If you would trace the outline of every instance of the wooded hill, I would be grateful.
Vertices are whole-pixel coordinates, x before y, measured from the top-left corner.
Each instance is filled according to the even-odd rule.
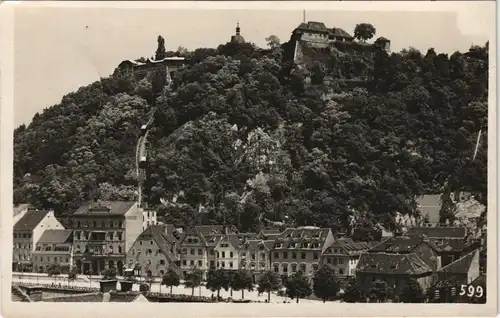
[[[62,213],[72,212],[83,200],[94,199],[131,200],[136,199],[135,148],[140,129],[154,103],[157,109],[154,122],[148,138],[148,179],[145,184],[145,200],[151,205],[160,205],[160,199],[176,203],[160,209],[167,220],[179,225],[226,222],[239,225],[242,231],[258,230],[264,218],[296,225],[312,225],[346,229],[351,226],[351,215],[390,226],[394,212],[411,213],[415,211],[415,196],[427,193],[439,193],[446,180],[451,188],[472,191],[481,202],[486,202],[487,184],[488,43],[483,47],[474,46],[466,53],[438,54],[431,48],[424,54],[412,49],[390,54],[378,50],[372,59],[344,54],[332,54],[308,64],[308,73],[298,71],[287,58],[286,45],[263,51],[250,44],[229,44],[214,49],[203,48],[188,53],[189,65],[175,74],[169,89],[158,88],[153,77],[139,80],[118,73],[63,97],[61,102],[35,115],[31,124],[16,128],[14,139],[14,202],[27,202]],[[345,86],[345,79],[356,78],[358,74],[370,75],[361,87]],[[472,161],[477,135],[481,128],[483,135],[477,157]]]

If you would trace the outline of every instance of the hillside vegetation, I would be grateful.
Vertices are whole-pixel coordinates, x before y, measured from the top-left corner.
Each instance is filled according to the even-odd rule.
[[[36,115],[29,127],[21,126],[15,130],[14,169],[14,200],[54,209],[59,213],[71,212],[84,199],[136,199],[135,148],[141,124],[146,122],[153,103],[157,108],[154,123],[149,135],[147,180],[145,184],[146,201],[151,205],[159,205],[167,220],[180,225],[227,222],[239,225],[242,231],[256,230],[263,225],[263,220],[284,221],[297,225],[313,225],[348,229],[355,218],[391,225],[390,216],[396,212],[411,213],[415,210],[415,196],[427,193],[439,193],[446,181],[452,189],[472,191],[481,202],[486,202],[487,180],[488,47],[473,47],[467,53],[436,54],[432,48],[424,55],[413,49],[389,55],[379,50],[372,59],[344,54],[332,54],[307,64],[310,80],[287,60],[286,45],[266,52],[248,44],[229,44],[216,49],[201,49],[188,53],[192,60],[187,67],[175,74],[172,84],[155,97],[154,79],[136,80],[118,73],[64,96],[61,102]],[[372,79],[361,86],[345,85],[346,80],[361,76]],[[477,157],[472,161],[477,135],[481,128],[483,133]],[[160,205],[160,200],[172,204]]]

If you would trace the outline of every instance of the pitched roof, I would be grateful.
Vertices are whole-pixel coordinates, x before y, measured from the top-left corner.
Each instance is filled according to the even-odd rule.
[[[428,215],[430,223],[439,223],[440,217],[439,213],[441,208],[441,194],[434,194],[430,195],[424,195],[415,199],[418,205],[418,209],[422,214],[423,216]]]
[[[298,228],[288,228],[284,231],[277,237],[275,241],[274,248],[301,248],[321,249],[324,243],[327,236],[331,230],[327,228],[307,227],[300,227]]]
[[[437,239],[446,238],[464,238],[466,235],[466,227],[416,227],[414,228],[409,228],[405,235],[409,236],[416,235],[425,235],[430,238],[439,238]]]
[[[423,235],[415,235],[411,236],[394,236],[385,240],[379,244],[370,249],[370,252],[375,252],[398,253],[408,253],[412,252],[415,248],[421,244],[427,244],[436,251],[440,250],[435,244],[435,243]]]
[[[30,210],[26,212],[26,213],[14,226],[14,231],[29,231],[34,230],[37,225],[42,221],[49,212],[48,210]]]
[[[51,244],[55,244],[68,243],[72,242],[72,238],[73,230],[67,229],[48,229],[50,230],[45,230],[40,238],[37,243]]]
[[[344,30],[340,28],[333,28],[330,30],[330,34],[334,36],[341,37],[349,38],[353,38],[353,36],[352,36]]]
[[[165,234],[165,230],[163,226],[159,225],[152,225],[147,228],[139,235],[138,239],[149,234],[162,252],[167,258],[171,262],[180,260],[170,251],[172,244],[177,240],[172,236],[168,236],[170,235]]]
[[[450,273],[467,273],[469,269],[474,258],[478,252],[479,251],[475,250],[453,262],[447,265],[440,269],[441,272]]]
[[[481,274],[474,280],[470,283],[470,285],[475,286],[481,285],[482,286],[486,286],[486,282],[487,282],[486,278],[486,274]]]
[[[135,201],[100,201],[96,202],[92,201],[88,201],[83,204],[76,210],[75,215],[81,215],[85,214],[98,215],[106,214],[123,215],[127,213],[136,203]]]
[[[464,240],[452,239],[443,239],[441,240],[433,240],[435,244],[439,249],[440,251],[445,252],[459,252],[464,250],[468,248],[471,244],[468,242]]]
[[[414,253],[408,254],[370,253],[362,253],[356,267],[356,271],[367,273],[391,274],[402,275],[400,274],[419,275],[432,272],[432,269],[415,254]]]
[[[27,209],[32,208],[31,204],[25,203],[21,203],[23,204],[14,205],[13,212],[14,217],[16,215],[17,215]]]
[[[325,24],[321,22],[310,21],[306,23],[302,23],[293,31],[298,30],[300,30],[311,31],[329,33],[330,31],[325,25]]]
[[[340,248],[345,252],[350,255],[358,255],[363,252],[364,252],[373,247],[375,243],[378,244],[378,242],[355,242],[350,238],[340,238],[336,240],[326,249],[325,254],[333,254],[332,248]]]
[[[267,249],[270,250],[273,248],[274,244],[274,240],[263,240],[262,242]]]
[[[223,237],[236,249],[239,249],[244,243],[250,240],[254,240],[258,237],[256,233],[241,233],[237,234],[230,234]]]

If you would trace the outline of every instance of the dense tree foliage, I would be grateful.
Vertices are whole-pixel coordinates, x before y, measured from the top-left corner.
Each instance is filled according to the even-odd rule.
[[[165,285],[166,287],[170,287],[170,294],[172,294],[172,290],[173,286],[179,286],[180,284],[180,278],[178,274],[174,269],[170,268],[169,268],[165,274],[163,276],[160,285]]]
[[[487,182],[488,45],[482,47],[474,46],[466,53],[438,54],[431,49],[425,56],[413,48],[389,55],[384,51],[376,51],[371,55],[347,54],[334,50],[329,53],[303,52],[314,61],[297,68],[288,60],[290,45],[286,43],[280,46],[273,40],[272,50],[262,50],[251,44],[228,43],[216,49],[202,48],[191,52],[181,51],[189,60],[188,65],[174,74],[170,87],[165,89],[161,73],[139,79],[116,72],[111,76],[65,96],[60,103],[35,116],[29,127],[21,126],[15,130],[14,163],[14,201],[55,209],[56,213],[71,212],[83,201],[95,198],[125,200],[136,199],[135,149],[141,125],[146,122],[153,106],[156,110],[154,122],[148,136],[148,163],[144,194],[148,204],[161,206],[160,215],[180,226],[226,222],[239,225],[241,231],[255,231],[270,221],[286,222],[290,225],[319,225],[345,232],[361,226],[369,228],[379,223],[391,228],[394,212],[415,213],[415,196],[427,193],[441,193],[445,184],[452,190],[472,191],[481,202],[486,202]],[[472,161],[477,134],[481,128],[483,135],[477,157]]]
[[[345,289],[343,297],[344,302],[352,303],[361,302],[363,297],[362,292],[355,278],[351,278],[349,282]]]
[[[206,288],[211,290],[212,291],[217,291],[217,299],[221,298],[220,297],[220,290],[223,289],[227,291],[229,288],[230,282],[230,278],[228,272],[222,269],[210,269],[207,273],[207,275]]]
[[[280,277],[275,272],[271,271],[266,271],[260,278],[258,286],[258,292],[260,293],[267,292],[268,296],[267,301],[270,302],[270,295],[272,291],[278,291],[282,284]]]
[[[287,296],[292,299],[296,299],[296,302],[299,303],[299,299],[307,297],[312,294],[312,289],[308,278],[304,276],[302,272],[298,272],[298,273],[289,278],[285,283],[286,291]]]
[[[423,302],[425,298],[424,291],[420,284],[414,279],[410,279],[407,285],[405,285],[401,292],[399,296],[399,300],[402,302],[407,303],[419,303]]]
[[[241,269],[242,270],[238,270],[233,273],[231,273],[230,278],[229,285],[231,289],[237,291],[241,290],[241,299],[244,299],[244,292],[245,290],[252,291],[253,289],[253,284],[252,277],[249,271]]]
[[[323,266],[316,272],[313,278],[313,289],[315,297],[321,298],[325,303],[327,299],[328,300],[333,300],[337,295],[340,289],[339,281],[335,275],[335,273],[331,267],[327,266]]]

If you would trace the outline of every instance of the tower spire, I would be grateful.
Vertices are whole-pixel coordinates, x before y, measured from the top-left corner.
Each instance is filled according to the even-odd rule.
[[[236,34],[236,35],[240,35],[240,30],[239,21],[237,21]]]
[[[306,10],[303,10],[303,23],[307,22],[306,21]]]

